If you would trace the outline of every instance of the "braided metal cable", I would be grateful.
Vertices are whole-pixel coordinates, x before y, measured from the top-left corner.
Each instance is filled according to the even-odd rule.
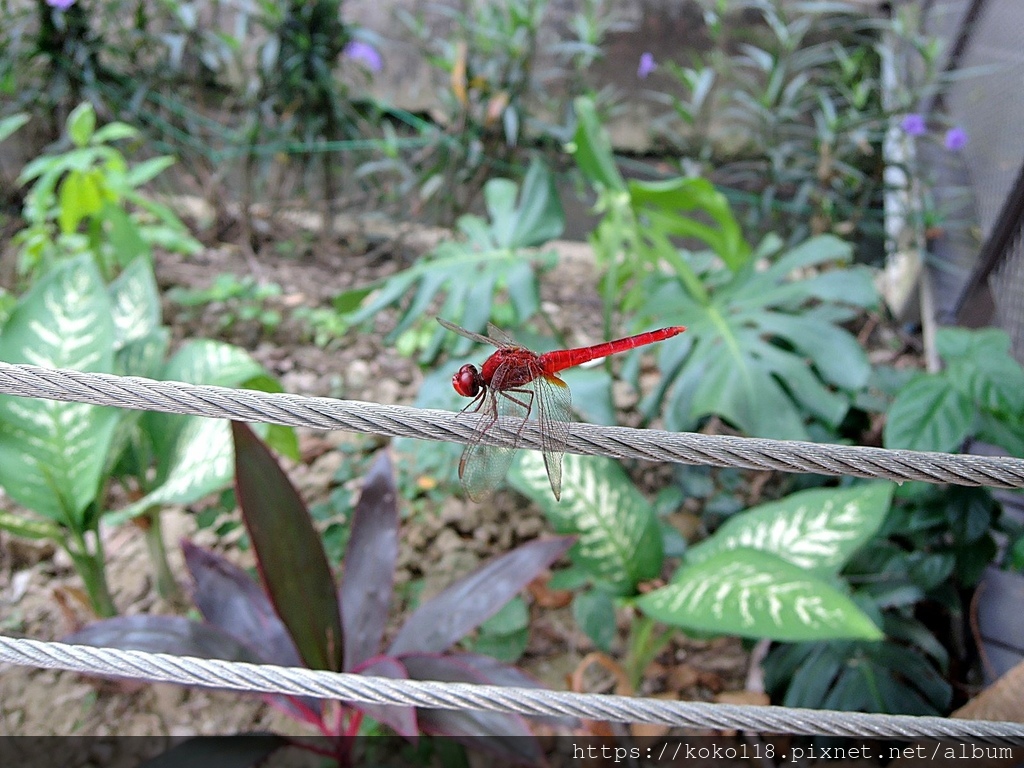
[[[0,660],[16,664],[239,691],[297,695],[354,702],[551,716],[567,716],[608,721],[653,723],[692,728],[893,739],[905,741],[970,741],[1008,745],[1024,745],[1024,724],[986,721],[812,710],[765,706],[730,705],[554,691],[540,689],[394,679],[132,651],[0,637]]]
[[[0,393],[109,406],[326,429],[333,429],[465,443],[473,434],[476,420],[446,411],[245,390],[4,363],[0,362]],[[802,442],[719,436],[572,423],[567,450],[574,453],[680,463],[819,474],[1009,488],[1024,488],[1024,459],[972,456]],[[540,434],[535,422],[529,422],[519,433],[521,447],[540,449]],[[484,439],[497,445],[513,440],[512,431],[493,429]]]

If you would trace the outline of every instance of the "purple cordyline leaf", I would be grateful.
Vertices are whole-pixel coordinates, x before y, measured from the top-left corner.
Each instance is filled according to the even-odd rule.
[[[344,560],[344,573],[339,596],[345,641],[344,670],[351,670],[380,652],[392,595],[395,565],[398,555],[398,523],[397,492],[391,460],[387,451],[382,451],[367,474],[353,517],[351,533]]]
[[[453,710],[419,709],[418,714],[421,732],[428,734],[453,737],[476,749],[488,751],[504,759],[533,766],[542,765],[544,761],[543,754],[526,721],[521,715],[470,710]],[[410,654],[402,657],[411,679],[482,684],[487,684],[490,680],[462,660],[462,655]],[[470,737],[488,737],[483,739]]]
[[[349,706],[358,709],[374,719],[387,725],[400,735],[415,741],[419,734],[416,711],[412,706],[385,705],[351,702],[345,702]],[[366,664],[354,669],[356,673],[367,676],[378,676],[393,679],[408,679],[408,672],[400,660],[389,658],[372,659]]]
[[[62,642],[177,655],[213,659],[259,663],[263,661],[256,653],[233,637],[216,627],[191,621],[183,617],[134,615],[118,617],[95,622],[64,638]]]
[[[408,653],[436,653],[446,649],[496,613],[509,601],[567,551],[574,542],[574,537],[557,537],[528,543],[511,552],[493,559],[476,571],[457,581],[435,597],[420,605],[407,619],[394,639],[388,651],[389,656],[402,656]]]
[[[284,624],[275,612],[267,595],[244,570],[215,553],[183,540],[182,545],[185,561],[194,582],[193,601],[206,622],[221,629],[252,649],[265,662],[285,666],[301,666],[302,662]]]
[[[256,582],[242,569],[216,554],[183,539],[182,547],[186,563],[194,582],[193,601],[206,622],[229,634],[251,649],[261,662],[287,666],[304,666],[302,661],[281,619],[277,616],[269,599]],[[262,697],[269,703],[295,719],[317,725],[322,717],[323,702],[313,698],[266,694]]]
[[[343,639],[337,593],[319,535],[305,505],[271,453],[245,424],[232,422],[235,452],[237,496],[245,525],[251,539],[263,585],[306,665],[311,668],[338,671],[342,668]]]
[[[506,687],[547,688],[540,680],[525,672],[490,656],[473,653],[459,653],[456,658],[463,664],[471,668],[490,684]],[[561,717],[555,716],[531,716],[531,722],[543,722],[567,728],[575,728],[580,726],[579,720],[570,716]]]

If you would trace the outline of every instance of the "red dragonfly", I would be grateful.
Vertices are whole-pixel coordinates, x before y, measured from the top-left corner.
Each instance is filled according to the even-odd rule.
[[[477,429],[463,452],[459,466],[459,476],[468,497],[476,502],[499,483],[509,469],[524,423],[535,412],[541,435],[541,443],[548,476],[555,498],[560,499],[562,457],[568,441],[571,416],[571,398],[567,384],[556,375],[559,371],[616,353],[668,339],[686,331],[682,326],[669,327],[587,347],[559,350],[538,354],[517,344],[507,334],[488,323],[489,337],[466,330],[441,318],[436,318],[443,327],[473,341],[498,347],[478,369],[472,364],[463,365],[451,380],[457,393],[473,399],[462,412],[482,413]],[[500,446],[486,444],[481,440],[495,425],[499,418],[513,419],[511,426],[516,430],[516,444]]]

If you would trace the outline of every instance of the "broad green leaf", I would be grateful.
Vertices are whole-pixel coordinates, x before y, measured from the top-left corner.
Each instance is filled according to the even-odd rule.
[[[112,308],[112,317],[116,335],[115,350],[119,350],[129,343],[137,341],[156,333],[160,326],[161,312],[159,295],[151,262],[143,257],[131,261],[121,274],[108,287]]]
[[[863,349],[850,333],[839,327],[804,317],[776,312],[763,312],[757,319],[758,324],[766,331],[784,338],[800,352],[810,359],[826,381],[848,390],[858,390],[865,385],[870,374],[871,366]]]
[[[94,172],[73,170],[61,182],[58,194],[60,210],[58,216],[58,220],[62,233],[67,234],[74,232],[82,220],[99,212],[103,205],[103,193],[97,182],[97,178]]]
[[[78,147],[85,147],[89,143],[93,136],[96,120],[95,112],[91,104],[87,102],[83,102],[73,109],[66,120],[66,129],[74,144]]]
[[[593,642],[599,650],[609,652],[617,634],[617,626],[614,601],[611,595],[599,588],[577,593],[572,604],[572,611],[575,622]]]
[[[257,558],[260,576],[278,614],[287,627],[304,661],[311,669],[342,670],[344,645],[339,605],[331,571],[318,533],[304,503],[273,456],[246,425],[232,421],[235,450],[237,493],[245,524]]]
[[[512,213],[511,225],[508,239],[503,243],[509,247],[519,248],[540,246],[560,236],[564,232],[565,216],[553,176],[543,162],[535,158],[531,163],[523,183],[518,206]],[[495,229],[499,225],[495,220]]]
[[[506,290],[521,323],[539,309],[538,271],[549,268],[558,260],[554,252],[526,253],[508,244],[527,237],[526,226],[532,227],[529,240],[553,233],[554,214],[549,210],[542,214],[531,208],[535,203],[522,197],[519,209],[514,208],[514,184],[506,180],[496,179],[489,182],[485,190],[488,206],[496,220],[489,222],[477,216],[467,215],[459,219],[458,226],[466,240],[442,243],[410,268],[374,284],[375,291],[366,295],[359,308],[345,318],[352,324],[365,322],[387,307],[402,304],[401,317],[387,340],[392,342],[424,319],[429,310],[472,331],[482,331],[492,315],[495,296],[502,289]],[[422,348],[421,362],[430,363],[446,345],[463,341],[437,326]],[[348,292],[337,297],[338,303],[349,307],[365,288],[356,293]],[[526,179],[534,188],[549,182],[537,181],[536,174]],[[546,209],[551,209],[555,202],[549,202]]]
[[[998,328],[975,329],[944,327],[936,331],[936,349],[941,358],[946,362],[967,357],[975,359],[1010,354],[1011,340],[1006,331]]]
[[[580,415],[581,419],[588,423],[611,425],[616,424],[617,416],[612,399],[612,377],[604,366],[598,367],[569,369],[560,374],[569,387],[572,394],[573,410]]]
[[[884,635],[852,601],[829,582],[772,554],[751,549],[740,548],[721,552],[699,563],[681,569],[670,584],[639,597],[635,602],[644,613],[665,624],[702,632],[781,641],[800,641],[842,638],[881,639]]]
[[[263,368],[243,349],[226,343],[202,339],[189,342],[182,346],[166,364],[159,377],[163,380],[231,387],[238,387],[244,382],[265,374]],[[145,427],[152,437],[159,462],[164,468],[172,462],[171,452],[176,450],[177,436],[190,419],[200,418],[160,413],[147,413],[143,419]]]
[[[951,386],[945,376],[924,374],[913,380],[899,392],[889,410],[883,434],[885,448],[948,452],[956,450],[967,436],[976,412],[968,396]]]
[[[152,441],[157,465],[157,486],[141,499],[109,516],[110,522],[119,523],[141,514],[151,507],[168,504],[190,504],[230,485],[234,468],[229,423],[224,420],[159,413],[146,413],[142,419],[142,426]],[[228,344],[206,340],[197,340],[185,344],[163,368],[160,379],[233,387],[252,382],[267,389],[265,370],[242,349]],[[289,449],[293,446],[285,433],[278,433],[278,440]]]
[[[578,534],[579,538],[571,553],[573,560],[589,571],[592,577],[618,594],[631,594],[639,582],[658,576],[663,558],[662,543],[657,518],[652,508],[618,464],[609,459],[568,454],[563,457],[561,502],[555,501],[550,492],[542,455],[535,451],[523,451],[520,460],[514,464],[509,478],[512,486],[541,506],[558,532]]]
[[[17,502],[57,522],[69,525],[81,524],[81,514],[98,493],[100,476],[119,415],[118,409],[32,398],[0,396],[0,483]],[[107,291],[91,258],[83,255],[57,265],[18,302],[0,337],[0,358],[8,362],[95,372],[111,372],[113,365],[114,330]]]
[[[234,468],[229,423],[225,420],[194,417],[186,417],[182,429],[176,432],[174,445],[161,468],[164,478],[160,485],[137,501],[107,516],[109,523],[119,524],[143,513],[152,507],[170,504],[190,504],[230,485]]]
[[[780,500],[761,505],[731,518],[708,539],[688,550],[685,567],[705,561],[721,552],[741,548],[748,548],[771,553],[807,571],[823,575],[837,573],[858,549],[871,539],[886,518],[892,498],[892,483],[870,483],[843,489],[813,489],[793,494]]]
[[[753,351],[760,342],[744,343],[745,334],[739,338],[705,339],[699,344],[700,349],[693,355],[690,365],[703,353],[711,357],[691,394],[688,416],[697,418],[708,415],[717,414],[750,435],[781,439],[804,440],[808,437],[801,415],[792,401],[772,375],[762,367]],[[715,352],[724,347],[727,352]]]

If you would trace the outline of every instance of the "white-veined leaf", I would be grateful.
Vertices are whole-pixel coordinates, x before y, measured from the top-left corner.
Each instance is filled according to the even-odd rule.
[[[891,482],[865,484],[843,489],[814,489],[796,493],[777,501],[761,505],[729,519],[708,540],[688,549],[685,568],[707,560],[724,551],[747,548],[771,553],[803,569],[821,574],[835,574],[860,547],[870,540],[884,521],[890,507],[893,489]]]
[[[524,451],[510,473],[509,479],[513,487],[539,504],[558,532],[578,534],[579,540],[570,553],[574,561],[586,569],[594,579],[606,585],[617,594],[630,594],[638,582],[658,576],[663,559],[662,542],[654,510],[617,463],[606,458],[568,454],[563,457],[561,502],[556,501],[551,494],[542,455],[535,451]]]
[[[101,472],[119,414],[118,409],[41,399],[0,395],[0,482],[12,497],[21,504],[59,523],[79,524],[79,516],[96,496]],[[64,368],[94,372],[111,372],[114,335],[110,303],[102,280],[90,256],[81,256],[57,265],[18,302],[0,337],[0,359],[50,368]]]
[[[635,600],[638,607],[651,617],[668,625],[709,633],[791,642],[846,638],[879,640],[884,636],[871,621],[848,597],[827,581],[770,553],[741,548],[721,552],[695,565],[683,568],[669,585],[646,594]]]

